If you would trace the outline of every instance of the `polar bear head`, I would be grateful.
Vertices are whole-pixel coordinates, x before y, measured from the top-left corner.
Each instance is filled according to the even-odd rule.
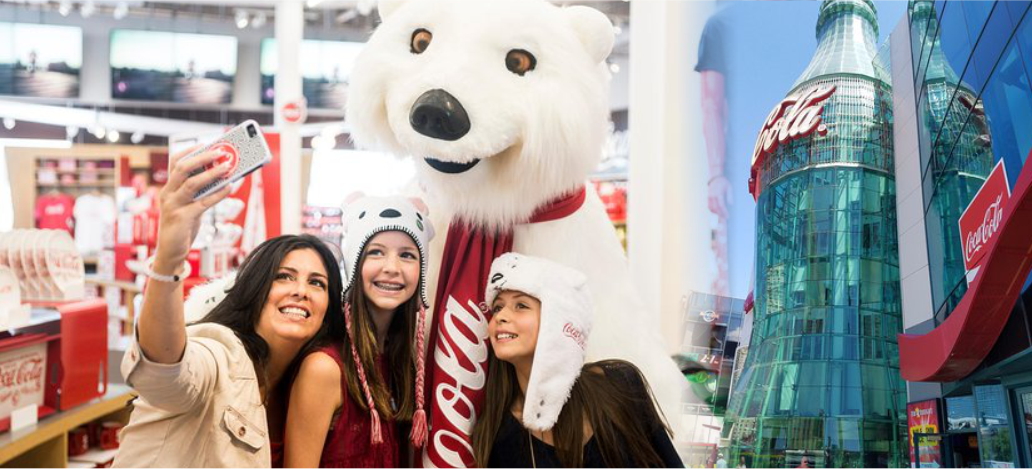
[[[605,63],[615,41],[612,23],[598,10],[580,6],[561,8],[542,0],[380,0],[381,23],[354,64],[346,114],[356,145],[414,157],[420,181],[438,210],[478,226],[503,229],[527,220],[537,207],[580,186],[598,164],[607,131],[609,73]]]

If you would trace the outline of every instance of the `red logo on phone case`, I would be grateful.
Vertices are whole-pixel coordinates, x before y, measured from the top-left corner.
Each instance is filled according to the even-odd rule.
[[[240,160],[239,156],[239,152],[235,146],[228,142],[223,141],[217,143],[211,147],[210,151],[215,153],[218,155],[213,164],[217,166],[228,162],[230,166],[230,173],[236,170]]]

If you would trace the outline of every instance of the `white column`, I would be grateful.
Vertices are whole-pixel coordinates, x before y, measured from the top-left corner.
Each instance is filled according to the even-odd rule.
[[[301,147],[300,124],[285,123],[279,110],[285,103],[302,97],[302,80],[300,70],[300,48],[303,37],[304,21],[304,2],[300,0],[281,0],[276,4],[275,17],[275,33],[277,41],[278,69],[275,79],[274,119],[275,125],[280,134],[281,182],[281,213],[282,233],[287,234],[300,234],[301,224],[302,197],[301,190]]]
[[[710,240],[712,216],[708,210],[706,195],[707,168],[702,128],[698,73],[693,70],[696,60],[699,37],[712,6],[707,2],[632,0],[631,11],[629,132],[631,141],[628,198],[628,254],[632,276],[647,308],[655,315],[645,319],[659,329],[672,353],[678,350],[682,328],[681,297],[690,290],[708,292],[715,272]]]

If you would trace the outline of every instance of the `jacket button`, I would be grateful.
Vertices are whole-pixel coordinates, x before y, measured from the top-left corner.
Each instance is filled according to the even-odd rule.
[[[240,437],[244,437],[246,434],[246,428],[242,426],[238,430],[238,434]]]

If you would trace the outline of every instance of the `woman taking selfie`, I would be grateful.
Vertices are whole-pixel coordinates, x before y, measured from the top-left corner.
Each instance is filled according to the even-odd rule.
[[[343,329],[340,304],[341,278],[331,251],[319,240],[310,236],[283,236],[263,242],[245,259],[224,299],[196,324],[185,325],[182,280],[190,275],[186,257],[199,228],[203,212],[230,194],[229,186],[195,201],[197,191],[228,172],[228,166],[207,167],[218,157],[212,152],[185,159],[190,150],[171,157],[169,180],[160,193],[160,224],[156,254],[145,272],[149,278],[133,344],[126,352],[121,368],[126,381],[138,394],[128,425],[124,428],[115,467],[271,467],[275,457],[274,442],[282,442],[285,419],[285,381],[300,354],[329,329]]]
[[[592,323],[593,311],[585,277],[579,272],[548,260],[510,253],[496,259],[492,266],[485,297],[492,314],[488,328],[490,344],[485,407],[474,428],[473,451],[479,467],[683,467],[670,439],[669,431],[657,409],[650,389],[638,369],[628,362],[612,360],[585,365],[585,351]]]
[[[332,330],[334,342],[304,357],[290,395],[286,440],[286,467],[397,467],[402,464],[401,448],[408,447],[398,428],[397,422],[412,422],[411,442],[418,448],[425,441],[427,430],[423,398],[424,364],[423,347],[427,300],[425,292],[427,249],[433,234],[422,206],[402,197],[366,197],[349,204],[344,211],[343,265],[347,281],[345,287],[345,328]]]

